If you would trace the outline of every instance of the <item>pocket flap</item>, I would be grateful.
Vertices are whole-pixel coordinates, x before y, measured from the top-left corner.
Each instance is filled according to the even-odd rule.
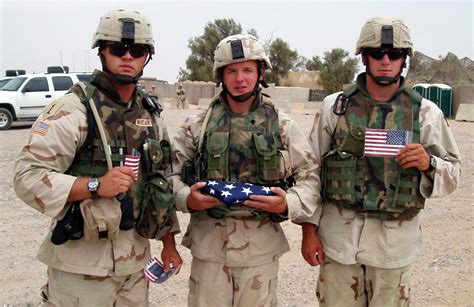
[[[253,138],[256,150],[260,156],[261,155],[267,157],[275,155],[277,152],[277,150],[274,139],[272,134],[268,133],[269,134],[254,133]]]
[[[167,180],[161,177],[156,177],[149,181],[149,183],[157,187],[162,191],[165,192],[168,190],[169,184]]]
[[[229,132],[214,132],[209,135],[207,143],[207,149],[208,153],[212,155],[217,156],[225,152],[227,149],[229,141]]]
[[[365,127],[357,124],[351,124],[349,129],[350,131],[350,133],[353,139],[361,141],[361,140],[365,140]]]
[[[162,150],[160,141],[153,139],[149,138],[147,139],[149,155],[151,162],[156,164],[160,163],[163,157],[163,152]]]

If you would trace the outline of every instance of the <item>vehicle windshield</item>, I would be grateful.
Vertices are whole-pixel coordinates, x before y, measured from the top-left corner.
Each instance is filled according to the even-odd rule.
[[[3,79],[1,80],[0,81],[0,90],[1,90],[3,86],[11,80],[12,79]]]
[[[18,89],[24,82],[27,78],[25,77],[15,77],[15,78],[11,80],[1,88],[3,89],[0,90],[5,91],[17,91]]]

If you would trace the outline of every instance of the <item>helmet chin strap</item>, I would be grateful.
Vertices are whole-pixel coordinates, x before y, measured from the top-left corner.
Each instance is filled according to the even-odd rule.
[[[258,81],[252,91],[249,92],[241,95],[235,96],[230,93],[227,88],[225,84],[223,82],[222,85],[223,91],[235,101],[238,102],[244,102],[248,100],[251,96],[257,96],[257,95],[260,90]]]
[[[375,76],[371,73],[368,59],[367,58],[363,61],[365,62],[367,76],[368,74],[374,82],[381,86],[388,86],[392,84],[396,83],[399,81],[405,64],[402,65],[399,72],[394,77],[382,76]],[[405,63],[406,58],[403,62]]]

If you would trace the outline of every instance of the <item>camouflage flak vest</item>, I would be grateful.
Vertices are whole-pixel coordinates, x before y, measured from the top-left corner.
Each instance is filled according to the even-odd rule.
[[[402,169],[395,158],[364,157],[365,128],[412,131],[413,135],[413,143],[420,143],[419,113],[422,98],[409,89],[403,89],[398,92],[396,98],[388,103],[381,103],[373,100],[354,86],[345,91],[342,96],[347,104],[347,111],[339,117],[333,136],[331,148],[329,152],[324,155],[321,176],[323,187],[323,197],[331,202],[346,208],[352,209],[363,215],[384,219],[396,219],[403,220],[413,218],[424,206],[424,200],[419,191],[419,186],[421,174],[416,168]]]
[[[257,96],[257,101],[247,115],[234,114],[225,101],[225,93],[222,94],[211,103],[209,120],[205,128],[206,134],[201,148],[202,162],[201,160],[200,178],[228,181],[243,182],[272,186],[280,185],[280,179],[278,150],[282,148],[279,126],[278,114],[270,100],[261,94]],[[233,206],[233,210],[241,210],[249,211],[247,206]]]
[[[157,113],[152,113],[145,109],[143,100],[147,95],[137,86],[137,92],[130,107],[123,104],[113,86],[101,72],[96,71],[91,80],[85,87],[86,91],[78,84],[74,85],[69,92],[76,94],[86,106],[88,127],[88,136],[83,146],[79,150],[73,162],[66,173],[77,176],[101,177],[109,170],[106,160],[106,153],[98,129],[98,124],[103,126],[111,155],[112,167],[124,166],[125,156],[131,154],[134,149],[141,154],[138,181],[127,193],[128,198],[133,202],[134,216],[139,220],[143,220],[146,208],[146,194],[151,194],[147,191],[150,182],[163,190],[168,184],[163,176],[156,177],[168,168],[171,162],[171,148],[169,142],[165,140],[160,140],[162,126],[157,123]],[[168,219],[168,213],[173,203],[165,193],[158,193],[161,198],[166,197],[166,201],[162,201],[161,216],[158,223],[164,225]],[[88,102],[92,98],[102,122],[97,123],[90,109]],[[152,236],[150,233],[145,236]]]

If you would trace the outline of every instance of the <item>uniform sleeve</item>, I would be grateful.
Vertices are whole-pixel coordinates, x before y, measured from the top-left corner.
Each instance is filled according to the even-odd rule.
[[[85,113],[85,108],[75,94],[67,94],[47,106],[32,126],[27,144],[22,149],[15,164],[14,175],[14,189],[20,199],[30,206],[42,213],[53,218],[58,218],[65,205],[71,189],[76,177],[64,174],[71,164],[77,151],[85,141],[87,134],[87,123]]]
[[[422,175],[420,191],[424,198],[434,198],[447,196],[456,189],[460,179],[461,169],[461,160],[459,150],[452,133],[442,112],[435,104],[423,98],[420,111],[420,134],[421,142],[427,152],[435,157],[437,164],[436,170],[433,178],[429,178],[424,172]]]
[[[316,158],[306,138],[297,122],[291,119],[284,113],[280,112],[279,116],[280,124],[280,133],[284,147],[287,149],[291,163],[291,171],[295,181],[295,185],[287,190],[286,200],[288,207],[288,217],[294,222],[298,224],[305,222],[314,223],[312,218],[320,203],[320,188],[319,171],[320,163]]]
[[[338,117],[332,112],[332,108],[339,93],[335,93],[325,98],[315,116],[312,128],[309,137],[309,143],[315,155],[316,161],[320,167],[322,157],[330,148],[332,136],[336,126]],[[320,206],[309,222],[318,225],[322,211]],[[317,173],[320,177],[320,168],[319,166]]]
[[[171,175],[171,180],[173,184],[173,189],[176,200],[176,209],[186,213],[189,212],[186,201],[188,196],[190,193],[190,187],[182,181],[181,174],[182,166],[186,161],[193,160],[195,152],[197,149],[199,140],[198,140],[202,125],[202,121],[198,121],[198,117],[202,119],[205,115],[205,111],[203,115],[202,113],[196,117],[187,117],[185,120],[177,130],[174,135],[172,141],[173,152],[172,156],[173,164],[173,172]]]

